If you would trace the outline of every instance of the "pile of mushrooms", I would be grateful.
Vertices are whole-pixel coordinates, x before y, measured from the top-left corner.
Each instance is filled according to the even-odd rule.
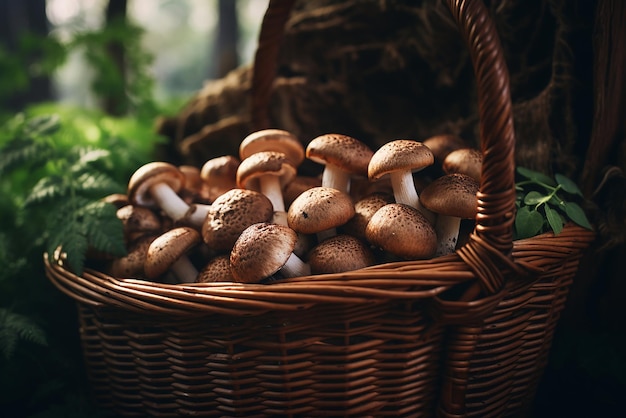
[[[463,231],[471,231],[476,214],[481,154],[455,135],[438,135],[422,142],[404,139],[390,141],[375,151],[359,140],[343,134],[325,134],[311,140],[305,148],[297,137],[283,129],[266,129],[251,134],[241,141],[238,156],[222,156],[207,161],[202,167],[178,166],[165,162],[151,162],[139,168],[129,179],[127,193],[109,196],[105,199],[117,207],[117,215],[123,224],[127,255],[110,261],[107,272],[115,277],[144,279],[166,283],[217,282],[263,283],[305,275],[346,272],[389,261],[425,259],[452,253],[465,240]],[[300,175],[298,169],[305,159],[320,164],[320,175],[315,177]]]

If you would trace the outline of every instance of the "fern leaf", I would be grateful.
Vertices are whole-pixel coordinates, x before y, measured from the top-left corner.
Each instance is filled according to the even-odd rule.
[[[124,187],[104,173],[85,172],[76,177],[75,184],[77,193],[84,196],[89,196],[99,198],[115,192],[120,192],[120,190],[124,190]]]
[[[77,151],[78,151],[79,157],[76,163],[76,167],[82,168],[93,162],[102,160],[110,157],[111,155],[110,151],[102,149],[97,148],[85,147],[79,147]]]
[[[33,187],[31,191],[25,200],[24,205],[28,207],[37,204],[41,204],[45,202],[57,200],[61,197],[68,195],[68,185],[64,178],[56,175],[49,175],[51,176],[41,178]]]
[[[120,219],[116,216],[116,209],[113,205],[100,201],[88,203],[81,211],[84,215],[86,233],[89,245],[95,249],[101,251],[117,256],[122,256],[126,254],[126,249],[123,230],[123,224]]]
[[[86,231],[82,217],[79,209],[90,202],[87,198],[73,197],[51,208],[47,222],[48,237],[46,246],[49,254],[53,254],[57,247],[61,246],[64,252],[67,253],[67,259],[69,264],[76,274],[81,274],[83,269],[88,243]]]
[[[6,173],[19,167],[27,166],[28,167],[38,167],[44,165],[54,153],[54,149],[49,143],[45,142],[37,141],[32,138],[17,138],[5,144],[0,151],[0,174]]]
[[[5,358],[9,359],[14,353],[17,347],[18,340],[22,340],[35,343],[41,345],[48,345],[44,331],[39,326],[26,316],[15,313],[5,309],[0,309],[0,352]]]

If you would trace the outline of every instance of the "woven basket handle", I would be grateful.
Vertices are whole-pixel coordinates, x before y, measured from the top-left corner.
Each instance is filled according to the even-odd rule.
[[[514,165],[515,141],[509,85],[509,76],[502,49],[496,29],[482,0],[445,0],[469,49],[475,72],[480,124],[480,138],[483,160],[480,186],[478,194],[478,210],[475,228],[468,243],[456,252],[476,273],[483,291],[489,294],[496,293],[503,284],[502,269],[520,270],[513,262],[510,253],[512,249],[512,228],[515,210]],[[295,0],[270,0],[261,28],[253,69],[251,111],[254,129],[270,128],[269,103],[277,68],[277,61],[286,23]]]

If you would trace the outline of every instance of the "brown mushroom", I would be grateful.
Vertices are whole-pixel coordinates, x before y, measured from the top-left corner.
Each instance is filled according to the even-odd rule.
[[[355,212],[353,201],[349,195],[335,188],[321,186],[309,189],[305,191],[295,199],[288,209],[287,216],[287,223],[291,228],[299,233],[308,234],[317,234],[318,241],[336,235],[336,228],[346,223],[354,216]]]
[[[153,210],[145,207],[128,204],[116,210],[116,217],[122,221],[124,237],[128,246],[143,235],[158,234],[162,229],[162,223],[161,219]]]
[[[237,183],[238,187],[258,191],[262,193],[271,201],[274,212],[274,222],[279,224],[286,225],[286,214],[282,189],[287,184],[296,176],[296,168],[289,161],[284,153],[271,151],[261,151],[253,154],[241,162],[237,171]]]
[[[350,235],[340,234],[329,238],[318,244],[308,253],[308,261],[312,274],[338,273],[355,270],[373,265],[376,261],[373,253],[365,243],[359,239]]]
[[[305,156],[304,147],[298,138],[288,131],[277,129],[264,129],[249,134],[240,144],[239,149],[240,159],[243,160],[258,152],[269,151],[274,151],[283,153],[292,166],[297,167],[303,162]]]
[[[109,274],[114,277],[123,278],[140,278],[145,277],[144,268],[146,256],[150,245],[157,235],[144,235],[129,246],[128,252],[125,256],[114,259],[110,264],[109,269]]]
[[[380,208],[372,217],[366,228],[366,237],[370,243],[393,255],[406,259],[422,259],[431,257],[437,249],[437,238],[434,228],[428,220],[415,208],[406,204],[392,203]]]
[[[469,147],[464,139],[457,135],[451,134],[438,134],[430,137],[421,142],[432,151],[436,163],[441,165],[448,154],[456,149]]]
[[[230,267],[230,254],[221,254],[214,257],[200,270],[196,280],[196,282],[201,283],[226,282],[234,282],[235,280]]]
[[[468,175],[480,183],[482,166],[482,154],[480,150],[473,148],[460,148],[449,153],[445,158],[442,165],[444,173],[447,174],[458,173]]]
[[[190,283],[195,281],[198,274],[198,270],[192,263],[187,255],[189,251],[201,242],[201,238],[200,234],[197,230],[190,227],[183,226],[170,229],[153,240],[148,249],[144,266],[144,270],[147,278],[152,279],[156,279],[162,276],[167,272],[171,272],[180,283]]]
[[[373,152],[366,144],[350,136],[339,134],[326,134],[317,137],[310,141],[306,148],[306,157],[312,161],[324,165],[324,169],[322,175],[322,186],[334,188],[350,195],[350,182],[351,176],[367,177],[367,168]]]
[[[287,226],[273,223],[256,223],[245,229],[235,243],[230,255],[231,270],[236,281],[246,283],[258,283],[276,274],[280,271],[280,275],[285,278],[310,275],[310,266],[293,253],[297,240],[297,233]]]
[[[366,239],[365,233],[366,227],[373,215],[383,206],[394,202],[393,196],[387,193],[372,193],[362,198],[354,204],[355,214],[342,228],[343,231],[348,234],[364,240]]]
[[[236,180],[236,174],[240,161],[237,157],[230,155],[224,155],[207,160],[202,166],[200,172],[200,176],[203,182],[203,188],[208,199],[212,202],[219,196],[229,190],[237,187]]]
[[[230,251],[237,239],[244,229],[253,224],[261,222],[270,222],[273,215],[273,209],[272,204],[266,196],[258,192],[252,190],[235,188],[228,191],[216,198],[208,212],[201,229],[202,237],[208,247],[217,251]]]
[[[188,223],[197,227],[202,223],[208,205],[194,204],[189,205],[177,194],[185,184],[185,175],[175,166],[166,162],[152,162],[144,165],[134,172],[129,181],[127,194],[131,203],[135,205],[161,209],[175,222]]]
[[[385,176],[390,176],[393,192],[396,203],[406,204],[417,209],[432,222],[434,217],[422,208],[419,202],[419,196],[416,189],[412,174],[432,165],[435,160],[431,150],[421,142],[410,140],[401,139],[388,142],[379,148],[372,157],[368,166],[368,176],[371,181],[375,181]]]
[[[437,256],[453,253],[456,247],[461,219],[475,219],[477,211],[477,199],[476,195],[479,189],[479,183],[469,175],[455,173],[445,175],[436,179],[422,191],[422,204],[437,215],[435,226],[438,238]]]

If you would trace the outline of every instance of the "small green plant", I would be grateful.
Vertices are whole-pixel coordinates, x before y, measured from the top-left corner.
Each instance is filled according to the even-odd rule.
[[[531,237],[551,230],[556,236],[561,232],[566,222],[571,221],[585,228],[593,229],[582,208],[575,200],[580,200],[583,196],[577,185],[569,178],[561,174],[555,174],[553,178],[539,172],[522,167],[517,167],[517,174],[521,177],[516,184],[517,195],[516,200],[515,239],[521,239]]]

